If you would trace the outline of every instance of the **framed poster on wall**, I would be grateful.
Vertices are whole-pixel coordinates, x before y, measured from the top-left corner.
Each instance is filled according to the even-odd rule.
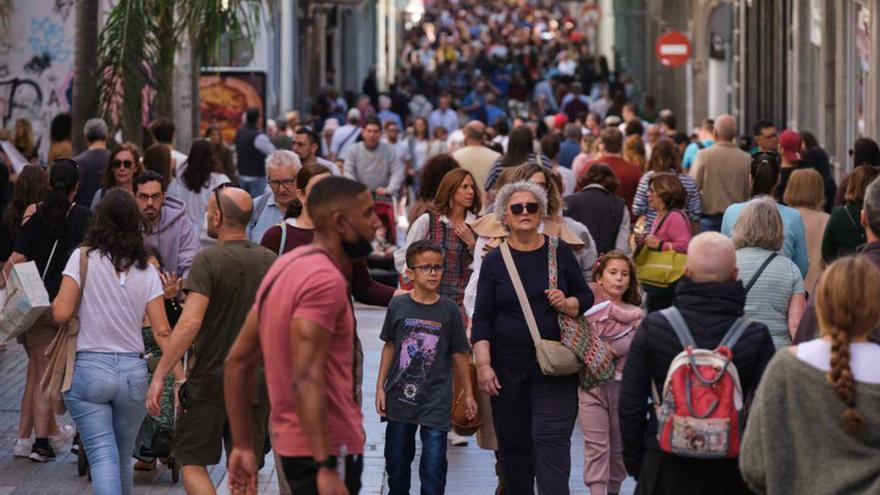
[[[233,143],[236,132],[243,122],[243,115],[247,108],[256,107],[260,109],[264,117],[266,113],[266,73],[261,71],[253,71],[202,69],[199,84],[199,90],[200,136],[204,136],[205,131],[209,125],[219,125],[224,140],[228,145]]]

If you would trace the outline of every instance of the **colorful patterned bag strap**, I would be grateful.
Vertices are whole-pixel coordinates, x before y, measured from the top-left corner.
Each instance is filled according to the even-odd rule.
[[[549,244],[548,249],[548,260],[549,282],[549,289],[556,289],[558,284],[558,265],[557,256],[558,238],[550,236],[548,236],[548,240]]]

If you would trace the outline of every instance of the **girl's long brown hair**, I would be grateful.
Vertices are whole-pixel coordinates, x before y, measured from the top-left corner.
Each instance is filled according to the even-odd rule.
[[[636,267],[630,258],[624,252],[617,250],[612,250],[601,256],[597,266],[593,273],[594,282],[598,282],[604,271],[612,260],[621,260],[626,262],[628,266],[630,278],[628,287],[622,297],[622,301],[630,305],[641,306],[642,300],[639,282],[636,275]]]
[[[880,320],[880,305],[875,304],[880,297],[880,270],[864,257],[850,256],[838,260],[825,270],[817,285],[816,294],[816,310],[822,334],[831,338],[831,369],[827,377],[846,407],[842,417],[842,427],[847,433],[856,434],[865,428],[865,419],[856,408],[856,397],[855,382],[850,366],[850,343],[853,338],[863,336],[877,327]]]

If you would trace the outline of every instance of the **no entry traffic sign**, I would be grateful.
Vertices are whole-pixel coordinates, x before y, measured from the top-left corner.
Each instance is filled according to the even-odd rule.
[[[655,52],[661,64],[666,67],[677,67],[686,63],[691,54],[691,45],[689,40],[685,35],[680,32],[674,31],[669,31],[660,36],[655,43]]]

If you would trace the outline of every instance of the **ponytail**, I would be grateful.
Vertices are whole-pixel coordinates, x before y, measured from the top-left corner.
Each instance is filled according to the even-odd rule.
[[[752,158],[750,172],[752,180],[752,189],[751,193],[752,197],[771,194],[778,183],[780,164],[778,155],[774,153],[762,153],[755,154]]]
[[[66,226],[66,217],[71,205],[68,195],[70,193],[63,188],[53,187],[48,192],[38,207],[34,217],[39,219],[47,228],[47,232],[50,238],[57,238],[62,235]]]
[[[829,379],[839,396],[847,406],[843,414],[842,423],[843,428],[847,433],[854,434],[863,430],[865,426],[865,419],[855,408],[855,387],[854,378],[850,366],[850,351],[849,344],[850,338],[848,333],[836,327],[831,327],[830,332],[832,341],[831,352],[831,369],[829,373]]]
[[[285,213],[285,219],[290,218],[298,218],[302,213],[304,206],[302,202],[297,198],[292,201],[288,206]]]

